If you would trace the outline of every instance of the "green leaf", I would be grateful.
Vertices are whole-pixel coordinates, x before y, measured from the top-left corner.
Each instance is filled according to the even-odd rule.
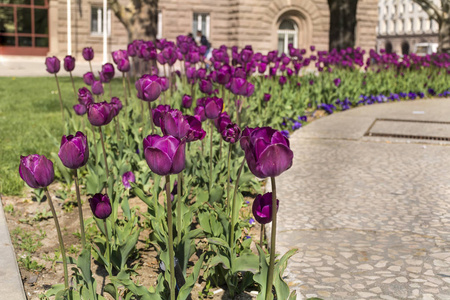
[[[186,282],[180,290],[178,295],[177,300],[185,300],[190,294],[194,285],[198,278],[202,264],[203,264],[205,253],[203,253],[200,257],[198,261],[196,263],[191,274],[190,274],[186,280]]]
[[[247,252],[249,253],[244,253],[239,256],[240,257],[233,256],[231,262],[232,260],[232,273],[243,272],[250,272],[254,274],[255,273],[259,270],[259,260],[258,256],[257,256],[251,252]]]

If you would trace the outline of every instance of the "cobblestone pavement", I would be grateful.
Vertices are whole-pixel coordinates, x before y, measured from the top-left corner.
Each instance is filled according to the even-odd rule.
[[[450,99],[441,99],[378,105],[358,108],[317,120],[294,134],[290,141],[295,155],[293,167],[277,178],[278,196],[280,203],[277,242],[278,252],[293,248],[299,249],[288,264],[287,281],[304,297],[320,297],[324,299],[450,299],[450,144],[415,140],[362,137],[376,118],[386,117],[416,120],[450,120]]]

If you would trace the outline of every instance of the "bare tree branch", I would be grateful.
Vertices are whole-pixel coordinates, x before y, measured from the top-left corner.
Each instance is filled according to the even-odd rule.
[[[427,13],[430,18],[436,21],[440,24],[442,22],[443,18],[442,10],[437,6],[434,4],[433,0],[413,0],[415,3],[422,7],[423,10]],[[442,4],[444,2],[449,2],[450,0],[442,0]]]

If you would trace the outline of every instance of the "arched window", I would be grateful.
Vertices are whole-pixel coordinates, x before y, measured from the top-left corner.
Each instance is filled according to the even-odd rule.
[[[408,55],[410,52],[410,46],[408,42],[404,41],[401,45],[402,53],[404,55]]]
[[[289,54],[288,45],[291,44],[296,48],[298,47],[298,27],[296,23],[290,19],[284,19],[280,24],[278,31],[278,50],[279,54],[284,53]]]
[[[385,50],[387,54],[388,54],[392,53],[393,49],[392,43],[389,41],[387,41],[385,45]]]

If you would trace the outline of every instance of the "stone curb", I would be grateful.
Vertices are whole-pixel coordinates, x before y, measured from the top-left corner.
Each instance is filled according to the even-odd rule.
[[[11,240],[1,200],[1,195],[0,198],[0,267],[0,294],[2,299],[27,300],[24,289],[13,246]]]

